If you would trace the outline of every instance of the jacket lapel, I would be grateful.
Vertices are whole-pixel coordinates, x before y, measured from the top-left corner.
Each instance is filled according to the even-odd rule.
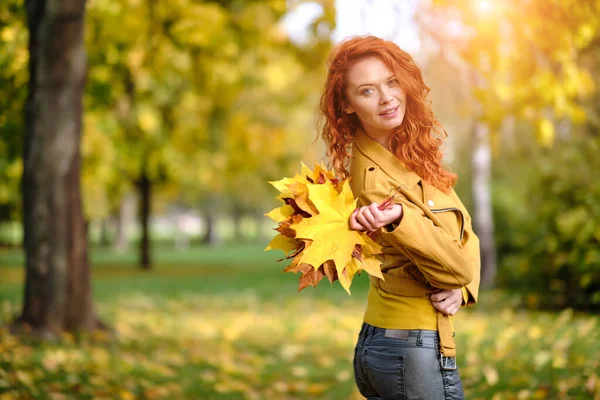
[[[423,190],[423,197],[422,202],[430,207],[432,207],[435,205],[432,200],[434,196],[436,190],[434,186],[423,180],[422,179],[421,183]]]
[[[427,182],[423,180],[414,172],[409,170],[395,155],[369,136],[363,130],[359,128],[356,133],[354,143],[360,153],[369,159],[401,186],[400,192],[413,203],[423,210],[426,216],[433,221],[435,225],[446,228],[435,214],[440,207],[445,208],[450,207],[460,212],[451,201],[449,197]],[[422,196],[417,196],[413,188],[420,183],[422,188]]]
[[[422,179],[414,172],[409,170],[395,155],[369,136],[363,130],[359,128],[356,133],[354,144],[358,149],[362,153],[374,163],[378,165],[382,171],[410,191]]]

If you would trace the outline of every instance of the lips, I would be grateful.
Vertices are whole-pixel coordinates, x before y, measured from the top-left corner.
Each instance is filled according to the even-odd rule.
[[[393,108],[390,108],[386,110],[379,114],[380,115],[390,115],[394,113],[398,108],[398,106],[397,106]]]

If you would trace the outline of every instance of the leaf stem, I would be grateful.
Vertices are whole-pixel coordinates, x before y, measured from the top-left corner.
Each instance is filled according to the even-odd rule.
[[[378,210],[383,210],[392,206],[395,204],[393,199],[400,190],[400,185],[393,193],[389,194],[383,202],[383,203],[378,206]]]

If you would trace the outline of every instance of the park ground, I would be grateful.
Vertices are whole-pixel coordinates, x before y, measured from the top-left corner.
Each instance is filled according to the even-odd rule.
[[[21,309],[24,276],[23,257],[21,250],[3,250],[0,254],[0,399],[333,399],[361,399],[354,386],[352,371],[353,349],[361,322],[368,285],[367,276],[356,276],[352,286],[352,295],[348,297],[337,281],[331,288],[328,282],[297,292],[298,276],[282,272],[285,264],[276,262],[280,253],[263,251],[264,243],[176,250],[157,247],[153,252],[155,268],[149,272],[137,269],[135,253],[118,254],[100,249],[92,250],[93,294],[98,315],[117,333],[74,336],[65,334],[59,342],[42,343],[9,334],[6,325]],[[467,399],[600,399],[600,318],[596,315],[575,312],[570,309],[546,311],[524,309],[519,299],[508,291],[482,291],[478,305],[460,311],[457,320],[458,363]]]

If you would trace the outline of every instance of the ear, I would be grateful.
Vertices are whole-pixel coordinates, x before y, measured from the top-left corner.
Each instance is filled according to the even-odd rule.
[[[351,114],[355,112],[353,108],[347,102],[343,100],[342,103],[342,110],[347,114]]]

